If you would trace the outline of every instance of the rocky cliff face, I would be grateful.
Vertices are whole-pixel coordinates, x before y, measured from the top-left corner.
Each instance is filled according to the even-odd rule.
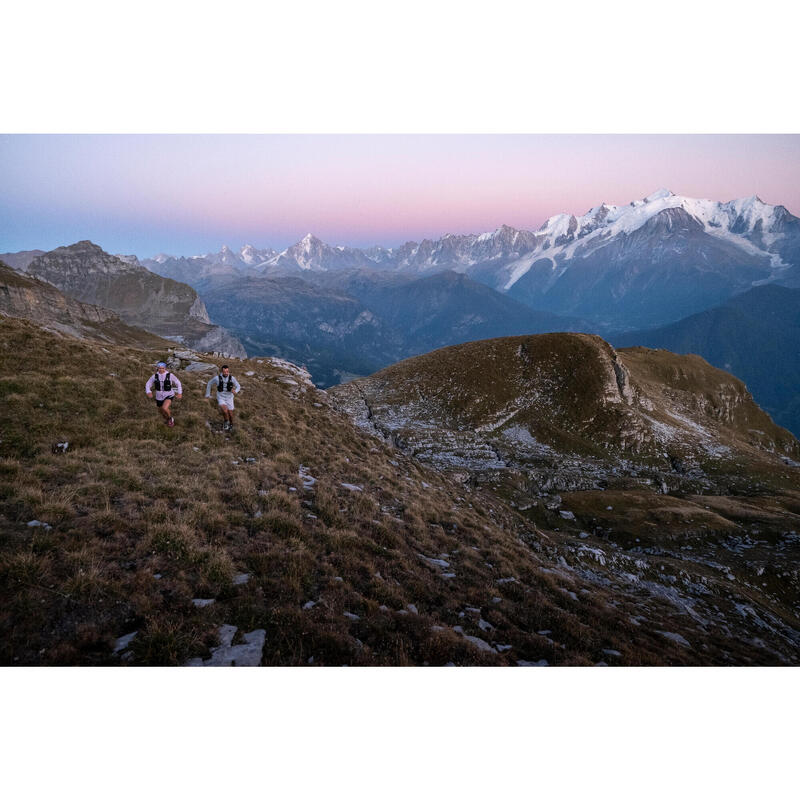
[[[29,265],[27,271],[31,276],[50,283],[77,300],[113,310],[126,322],[174,340],[193,346],[210,333],[226,354],[240,356],[245,354],[244,349],[237,339],[227,332],[211,324],[204,304],[191,287],[157,275],[135,263],[128,263],[106,253],[98,246],[88,241],[82,241],[70,246],[58,248],[35,259]]]
[[[52,285],[23,275],[0,261],[0,315],[32,320],[47,330],[77,337],[138,346],[157,347],[162,341],[156,336],[124,323],[118,315],[108,309],[79,301],[65,295]]]
[[[12,253],[4,253],[0,254],[0,260],[8,266],[15,270],[22,272],[26,271],[29,264],[36,258],[44,254],[46,251],[38,250],[22,251]]]

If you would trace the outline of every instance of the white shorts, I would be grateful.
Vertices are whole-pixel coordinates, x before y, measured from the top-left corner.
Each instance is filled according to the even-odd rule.
[[[217,401],[219,406],[225,406],[230,410],[234,410],[234,392],[217,392]]]

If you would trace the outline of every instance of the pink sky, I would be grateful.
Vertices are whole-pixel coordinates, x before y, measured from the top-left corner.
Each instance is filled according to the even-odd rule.
[[[579,214],[602,202],[624,204],[665,186],[678,194],[724,201],[755,194],[800,216],[800,135],[353,135],[175,136],[0,135],[0,251],[54,247],[88,237],[108,250],[148,256],[160,251],[189,255],[247,243],[281,249],[311,231],[332,244],[392,246],[410,239],[491,230],[503,224],[536,230],[548,216],[563,212]]]

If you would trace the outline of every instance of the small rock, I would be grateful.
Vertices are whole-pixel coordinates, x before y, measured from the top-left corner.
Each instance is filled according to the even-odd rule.
[[[261,662],[266,633],[265,629],[257,629],[243,635],[245,643],[233,646],[232,641],[237,629],[234,625],[222,625],[219,630],[220,646],[212,649],[212,654],[209,659],[195,658],[186,663],[186,666],[258,666]]]
[[[549,666],[549,662],[545,659],[541,659],[540,661],[534,662],[523,660],[519,660],[515,663],[519,666],[526,667],[545,667]]]
[[[250,578],[250,574],[245,573],[241,573],[234,576],[233,581],[233,585],[242,585],[248,583]]]
[[[192,599],[192,603],[195,607],[199,608],[203,608],[211,605],[215,603],[215,599],[210,599],[196,598]]]
[[[116,640],[114,649],[112,653],[120,653],[128,648],[128,647],[132,641],[137,635],[138,631],[134,631],[121,637]]]
[[[343,614],[345,617],[353,621],[357,621],[360,620],[360,616],[356,614],[349,612],[344,611]]]
[[[217,365],[209,363],[203,362],[194,362],[186,366],[185,371],[190,373],[195,372],[204,372],[217,371]]]
[[[680,645],[691,649],[691,645],[689,641],[685,639],[682,635],[676,633],[664,631],[656,631],[662,636],[675,642]]]
[[[454,626],[453,630],[462,635],[464,639],[465,639],[482,651],[495,652],[494,648],[486,641],[477,637],[465,634],[461,626]]]

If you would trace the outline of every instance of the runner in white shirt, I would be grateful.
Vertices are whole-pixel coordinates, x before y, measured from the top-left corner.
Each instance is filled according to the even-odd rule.
[[[165,362],[161,361],[156,364],[157,369],[156,373],[150,377],[145,386],[147,397],[153,398],[155,391],[155,401],[160,413],[164,418],[164,422],[170,427],[174,427],[174,419],[171,413],[171,403],[173,398],[182,399],[182,385],[178,378],[167,371],[167,366]]]
[[[220,374],[211,378],[207,384],[205,397],[210,399],[212,389],[216,387],[218,408],[224,420],[222,430],[233,431],[234,395],[239,393],[241,389],[239,382],[230,373],[228,365],[223,365]]]

